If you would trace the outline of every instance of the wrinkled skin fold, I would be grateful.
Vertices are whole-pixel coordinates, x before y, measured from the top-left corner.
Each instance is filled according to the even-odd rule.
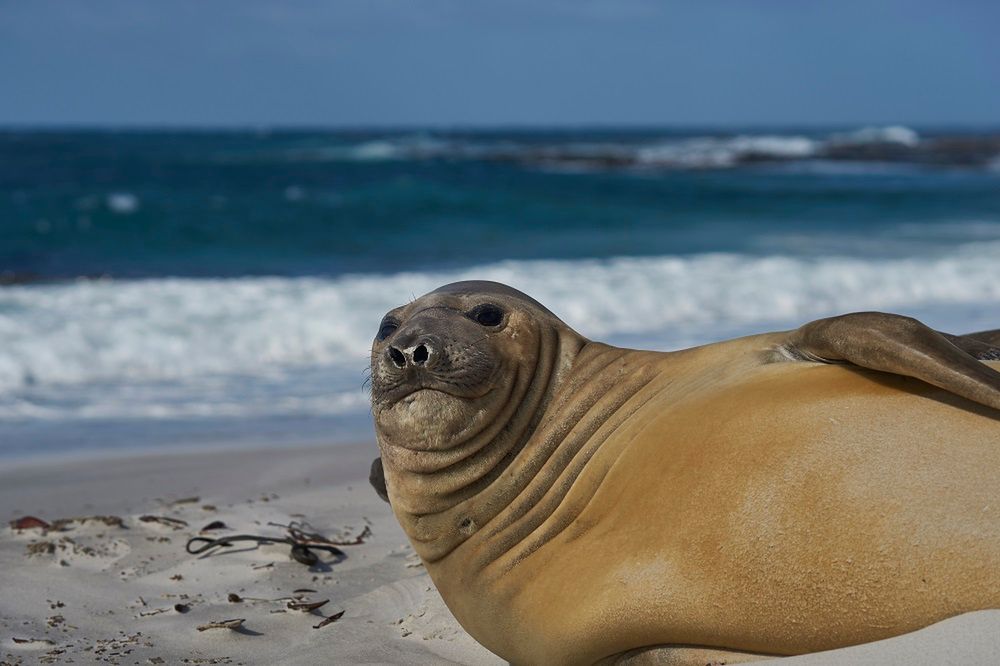
[[[670,353],[622,349],[585,339],[530,297],[498,283],[468,282],[448,285],[386,314],[372,349],[372,408],[381,455],[372,465],[371,483],[388,502],[455,617],[480,643],[514,663],[697,663],[707,655],[732,662],[835,648],[897,635],[970,610],[1000,606],[1000,332],[988,331],[963,336],[935,332],[913,319],[881,313],[859,313],[812,322],[794,331],[771,333]]]

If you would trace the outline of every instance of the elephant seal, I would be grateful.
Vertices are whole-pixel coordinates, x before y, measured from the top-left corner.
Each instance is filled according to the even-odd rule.
[[[490,650],[515,664],[640,663],[727,663],[830,649],[898,635],[967,611],[1000,607],[1000,364],[985,359],[997,358],[996,332],[947,337],[905,317],[865,312],[813,322],[795,331],[763,334],[670,353],[622,349],[585,339],[535,300],[509,287],[484,281],[449,284],[385,315],[371,350],[372,409],[381,456],[372,473],[450,610],[467,631]]]

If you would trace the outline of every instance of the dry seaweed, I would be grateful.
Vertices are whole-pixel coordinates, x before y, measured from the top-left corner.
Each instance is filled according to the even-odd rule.
[[[274,522],[268,522],[269,526],[281,527],[287,530],[289,534],[294,540],[307,544],[319,544],[335,546],[345,546],[362,545],[367,537],[371,536],[371,529],[367,525],[354,539],[344,540],[333,540],[313,530],[312,526],[304,521],[291,521],[288,525]]]

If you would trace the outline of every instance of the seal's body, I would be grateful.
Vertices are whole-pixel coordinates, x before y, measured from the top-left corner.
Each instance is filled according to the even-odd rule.
[[[989,337],[942,337],[903,321],[915,339],[900,352],[876,337],[858,353],[858,334],[844,338],[844,319],[667,354],[620,349],[584,340],[534,301],[506,287],[460,282],[389,314],[373,349],[373,405],[388,494],[395,512],[454,616],[479,642],[513,663],[588,663],[623,655],[684,663],[686,657],[730,660],[818,651],[897,635],[970,610],[1000,606],[1000,415],[991,402],[1000,398],[1000,363],[977,361],[997,352]],[[858,360],[869,367],[890,366],[911,376],[858,369]],[[954,350],[968,357],[973,365],[949,361]],[[871,313],[854,317],[871,330]],[[905,350],[924,349],[912,359]]]

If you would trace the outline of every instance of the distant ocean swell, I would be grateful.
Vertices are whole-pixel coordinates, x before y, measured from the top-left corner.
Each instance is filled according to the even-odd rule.
[[[817,136],[809,134],[745,134],[665,137],[627,141],[620,137],[610,140],[564,141],[521,141],[508,137],[491,140],[482,136],[466,139],[434,134],[418,134],[376,139],[355,144],[322,147],[316,146],[287,151],[284,156],[291,161],[463,160],[498,161],[553,167],[699,169],[730,168],[753,163],[816,160],[846,162],[885,162],[947,166],[960,166],[1000,169],[1000,135],[967,135],[945,134],[922,137],[913,129],[903,126],[863,127],[863,128]]]
[[[0,291],[0,419],[47,420],[162,418],[209,416],[323,415],[364,412],[366,405],[362,384],[371,339],[382,313],[442,284],[463,279],[490,279],[508,283],[531,293],[586,336],[627,343],[636,340],[662,348],[685,346],[725,336],[797,324],[812,318],[850,310],[881,309],[910,312],[943,304],[1000,310],[1000,242],[954,246],[945,255],[918,258],[870,259],[719,254],[583,260],[505,261],[461,270],[319,277],[279,278],[104,280],[13,286]]]

